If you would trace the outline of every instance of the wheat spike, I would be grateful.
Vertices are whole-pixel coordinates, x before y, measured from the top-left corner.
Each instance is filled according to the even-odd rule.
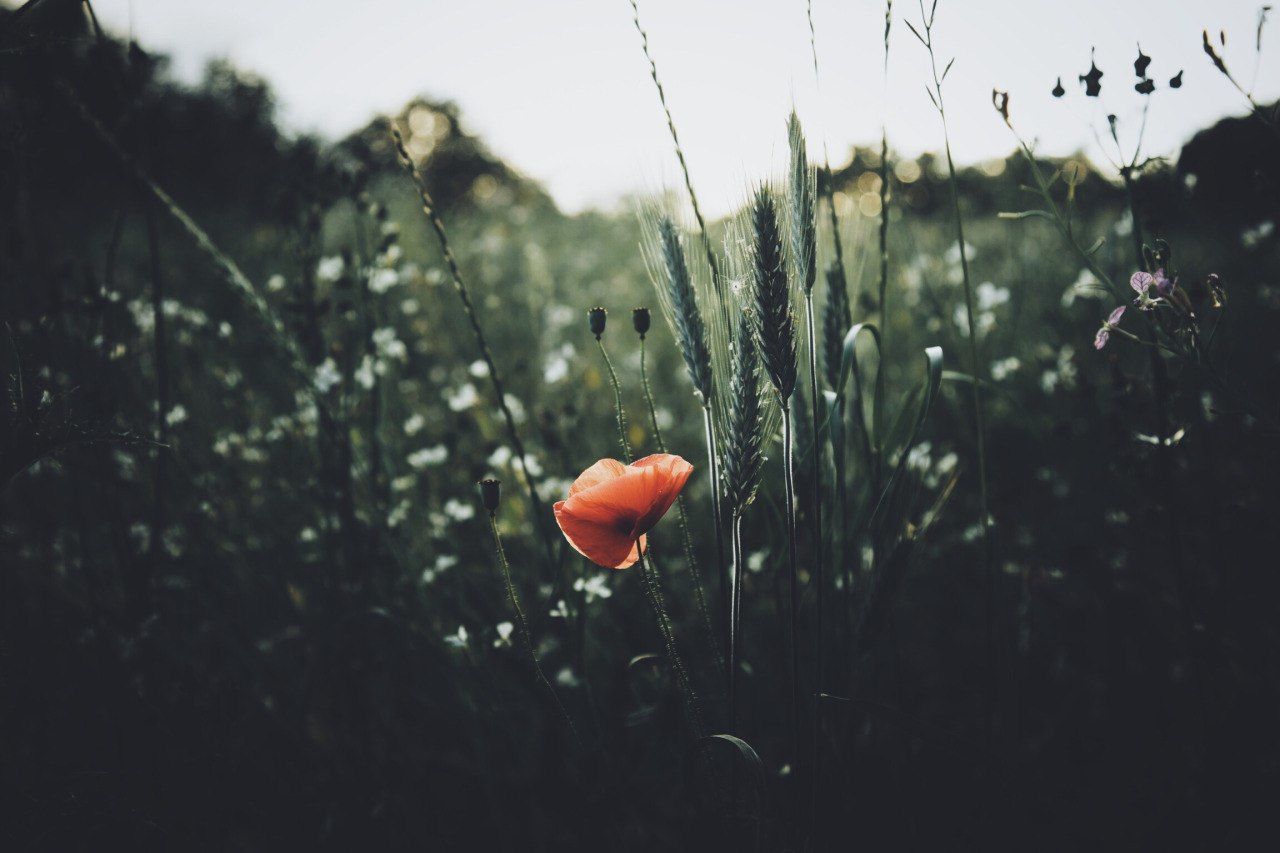
[[[752,204],[751,217],[752,238],[751,249],[754,310],[752,314],[760,357],[765,370],[779,397],[780,405],[786,410],[797,381],[797,340],[788,278],[776,203],[768,188],[763,186],[757,190]]]

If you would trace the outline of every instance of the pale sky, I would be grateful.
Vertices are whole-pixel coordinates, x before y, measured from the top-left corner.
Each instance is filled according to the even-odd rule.
[[[457,101],[466,126],[503,159],[544,184],[565,210],[612,206],[627,192],[655,189],[678,179],[678,170],[626,0],[178,0],[94,0],[104,24],[172,57],[179,78],[194,81],[209,58],[222,57],[271,81],[286,127],[338,138],[380,112],[394,111],[417,93]],[[940,0],[935,38],[942,62],[957,57],[945,88],[955,154],[967,163],[1007,154],[1014,143],[989,104],[992,86],[1010,90],[1013,117],[1022,134],[1040,139],[1046,154],[1096,149],[1089,126],[1114,111],[1134,127],[1142,100],[1132,89],[1137,40],[1154,59],[1150,72],[1158,85],[1147,132],[1147,151],[1172,154],[1191,133],[1222,115],[1244,113],[1243,99],[1208,62],[1200,47],[1201,29],[1227,29],[1227,64],[1247,82],[1253,75],[1258,0]],[[781,171],[786,152],[785,117],[795,102],[817,157],[825,140],[834,158],[851,144],[877,141],[885,104],[882,68],[883,0],[813,0],[822,86],[815,85],[804,0],[640,0],[640,9],[699,193],[710,212],[719,214],[741,200],[752,179]],[[940,147],[941,127],[925,93],[927,55],[901,22],[920,18],[916,0],[897,0],[889,74],[888,119],[891,145],[908,155]],[[1268,101],[1280,96],[1280,31],[1265,35],[1256,95]],[[1087,70],[1091,45],[1104,72],[1102,100],[1084,99],[1075,76]],[[1180,68],[1186,69],[1183,89],[1169,92],[1164,83]],[[1059,74],[1070,94],[1059,102],[1048,94]]]

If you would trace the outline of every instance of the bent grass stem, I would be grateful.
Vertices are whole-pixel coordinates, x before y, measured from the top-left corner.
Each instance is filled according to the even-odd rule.
[[[719,648],[706,600],[703,586],[694,551],[686,505],[683,493],[677,497],[677,504],[687,567],[692,581],[697,605],[704,623],[710,645],[718,669],[723,670],[725,664]],[[656,445],[659,451],[665,455],[668,451],[658,421],[654,399],[648,377],[646,366],[646,348],[645,337],[640,335],[640,374]]]
[[[536,677],[544,688],[561,715],[577,746],[581,749],[582,743],[577,728],[555,689],[545,674],[536,651],[525,615],[519,601],[496,522],[496,515],[490,511],[489,521],[510,604],[514,613],[517,627],[527,647]]]

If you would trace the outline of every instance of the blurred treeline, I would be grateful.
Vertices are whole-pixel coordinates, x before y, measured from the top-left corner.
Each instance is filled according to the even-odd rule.
[[[169,80],[163,58],[99,32],[78,2],[0,10],[0,352],[6,391],[0,450],[0,833],[20,849],[362,847],[586,849],[624,838],[637,849],[683,849],[684,839],[716,838],[679,739],[678,700],[626,662],[659,646],[634,579],[589,570],[563,555],[550,573],[470,332],[381,120],[337,143],[282,133],[267,84],[220,62],[193,88]],[[983,751],[981,604],[965,376],[953,376],[912,468],[925,483],[961,471],[961,487],[898,595],[891,640],[861,651],[849,690],[895,713],[854,712],[844,800],[823,805],[848,816],[849,846],[950,848],[996,843],[1037,848],[1235,846],[1261,828],[1278,791],[1276,435],[1175,370],[1169,416],[1180,437],[1155,435],[1146,353],[1089,346],[1106,303],[1047,224],[996,219],[1027,206],[1025,166],[1014,157],[961,171],[990,381],[992,510],[999,536],[997,744]],[[583,317],[597,303],[613,311],[606,340],[623,373],[635,444],[652,451],[627,309],[653,303],[632,211],[569,215],[462,129],[457,106],[422,98],[395,116],[448,224],[549,507],[583,466],[614,451],[611,404]],[[1256,398],[1275,401],[1280,300],[1280,155],[1255,122],[1224,120],[1139,182],[1140,226],[1170,242],[1188,290],[1214,271],[1228,288],[1219,359]],[[914,378],[921,346],[941,343],[955,369],[963,342],[947,183],[934,157],[893,161],[887,375],[897,392]],[[510,619],[472,484],[491,472],[507,481],[501,524],[548,670],[606,752],[579,761],[498,625]],[[877,152],[858,148],[834,176],[858,318],[876,317]],[[1077,219],[1119,281],[1134,269],[1124,193],[1080,156],[1070,162]],[[701,427],[672,342],[658,323],[650,363],[670,448],[697,458]],[[276,331],[138,180],[149,175],[244,272],[284,328]],[[668,573],[680,636],[715,702],[714,676],[683,574]],[[765,565],[780,542],[776,502],[747,546]],[[764,638],[746,656],[762,674],[779,664]],[[707,524],[705,485],[690,489],[695,525]]]

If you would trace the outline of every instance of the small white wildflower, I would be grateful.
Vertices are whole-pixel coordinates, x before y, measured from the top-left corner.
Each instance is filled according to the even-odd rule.
[[[585,593],[585,603],[592,603],[596,598],[605,599],[611,597],[612,591],[607,584],[603,574],[595,574],[586,580],[580,577],[575,580],[573,587],[575,591]]]
[[[562,599],[560,599],[552,610],[548,611],[551,618],[561,618],[568,619],[570,615],[566,602]]]
[[[541,477],[543,473],[543,468],[536,458],[531,455],[526,455],[524,460],[525,464],[525,468],[529,475],[535,478]]]
[[[403,430],[407,436],[413,436],[423,429],[426,423],[425,418],[420,414],[415,413],[406,420],[403,425]]]
[[[393,478],[391,482],[392,491],[397,492],[404,492],[413,489],[417,481],[415,476],[411,474],[407,474],[399,477]]]
[[[460,625],[455,634],[446,635],[444,639],[446,644],[453,648],[465,648],[468,643],[469,635],[466,627]]]
[[[976,287],[977,306],[980,311],[987,311],[999,306],[1006,304],[1010,301],[1010,290],[1006,287],[999,287],[990,281],[981,283]]]
[[[1002,381],[1014,373],[1020,368],[1021,364],[1020,360],[1014,356],[992,362],[990,370],[993,381]]]
[[[516,397],[510,394],[505,394],[504,399],[508,408],[511,412],[513,420],[517,423],[523,423],[526,418],[526,411],[521,401]]]
[[[425,467],[442,464],[448,457],[448,450],[445,445],[440,444],[432,447],[420,449],[408,455],[407,460],[410,466],[419,470]]]
[[[479,400],[479,396],[474,386],[470,383],[466,383],[454,392],[449,394],[447,402],[451,411],[457,412],[461,412],[475,405]]]
[[[925,441],[914,447],[908,452],[907,461],[907,468],[919,471],[924,471],[928,469],[931,463],[931,442]]]
[[[461,501],[455,498],[450,498],[445,504],[443,509],[445,513],[456,521],[465,521],[474,517],[475,513],[475,508],[473,504]]]
[[[359,366],[354,373],[353,376],[357,383],[366,390],[372,389],[375,379],[375,367],[373,358],[366,353],[363,357]]]
[[[559,381],[567,375],[568,371],[568,362],[563,358],[558,355],[552,354],[544,368],[543,379],[548,385]]]
[[[376,270],[369,276],[368,285],[370,291],[379,295],[387,293],[391,288],[399,284],[399,277],[395,269],[381,268]]]
[[[405,521],[408,517],[410,506],[409,500],[402,500],[387,515],[386,523],[389,528],[395,528]]]
[[[382,327],[375,330],[372,334],[372,339],[381,357],[403,361],[407,360],[407,348],[403,342],[397,338],[396,331],[393,327]]]
[[[345,266],[343,258],[339,255],[323,258],[318,262],[316,273],[318,279],[323,282],[334,282],[342,275]]]
[[[574,322],[577,316],[576,311],[566,306],[558,305],[550,308],[547,312],[547,325],[553,330],[558,330],[563,328]]]
[[[300,542],[314,542],[318,537],[317,531],[311,527],[304,527],[299,533],[298,538]]]
[[[468,370],[471,376],[478,378],[483,378],[487,376],[489,372],[486,362],[482,360],[476,360],[470,364]]]
[[[341,380],[341,375],[334,360],[327,357],[316,369],[315,376],[313,382],[317,390],[321,393],[326,393]]]
[[[165,421],[168,426],[176,426],[184,422],[188,419],[188,413],[184,406],[177,404],[170,408],[165,417]]]
[[[223,339],[228,339],[232,336],[233,328],[229,322],[223,321],[219,323],[218,332],[219,337]]]
[[[514,625],[510,622],[500,622],[495,627],[497,635],[493,644],[495,648],[506,646],[508,647],[512,645],[511,638],[514,629]]]
[[[277,273],[269,277],[266,284],[268,292],[278,292],[283,290],[286,285],[286,281],[283,275]]]

